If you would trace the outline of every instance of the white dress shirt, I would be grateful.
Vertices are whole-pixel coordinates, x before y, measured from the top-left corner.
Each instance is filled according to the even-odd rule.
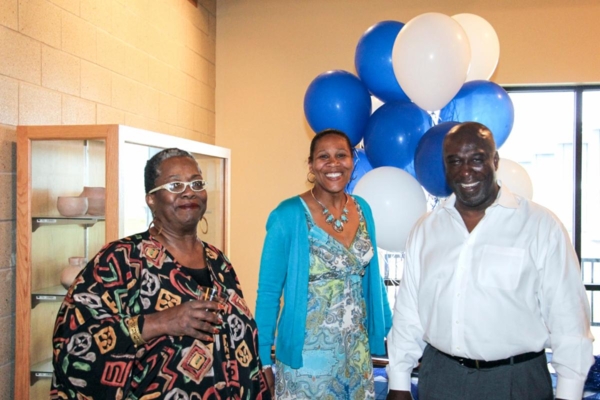
[[[553,351],[552,364],[558,375],[557,398],[581,399],[585,380],[593,359],[588,300],[581,279],[579,263],[567,233],[557,217],[543,207],[512,193],[504,186],[477,226],[469,233],[455,206],[454,194],[429,214],[419,220],[408,238],[403,278],[396,298],[392,329],[388,336],[389,365],[388,370],[390,390],[410,390],[410,373],[417,364],[427,343],[448,354],[472,359],[493,361],[528,352],[536,352],[548,347]]]

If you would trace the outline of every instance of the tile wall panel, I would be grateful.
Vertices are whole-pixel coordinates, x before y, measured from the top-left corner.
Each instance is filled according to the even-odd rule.
[[[18,81],[12,78],[0,76],[0,124],[17,125],[18,121]]]
[[[0,24],[14,30],[18,30],[18,0],[0,0]]]
[[[84,60],[96,62],[97,56],[97,28],[92,24],[84,19],[66,12],[63,12],[61,35],[62,45],[62,49],[67,52]]]
[[[80,95],[81,59],[43,44],[42,49],[42,86],[62,92],[74,95]]]
[[[58,92],[48,89],[24,83],[19,84],[19,125],[60,125],[61,121],[61,96]]]
[[[0,61],[0,74],[36,84],[41,84],[41,44],[36,40],[29,38],[10,29],[0,26]]]
[[[62,95],[62,124],[67,125],[91,125],[96,124],[96,103],[76,97],[67,95]]]
[[[110,71],[96,64],[85,61],[81,61],[81,97],[90,100],[104,104],[110,104],[111,100],[112,74]]]
[[[0,124],[0,173],[15,172],[16,168],[16,130],[14,126]],[[0,256],[0,266],[4,265]],[[3,243],[0,237],[0,244]],[[5,239],[11,236],[4,236]]]
[[[61,42],[61,9],[57,6],[49,1],[45,0],[19,0],[19,32],[26,36],[36,39],[46,44],[56,48],[60,48]]]

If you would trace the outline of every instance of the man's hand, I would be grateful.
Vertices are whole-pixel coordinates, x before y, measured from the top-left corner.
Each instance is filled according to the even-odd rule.
[[[386,400],[412,400],[412,397],[410,391],[402,391],[390,390],[387,395]]]

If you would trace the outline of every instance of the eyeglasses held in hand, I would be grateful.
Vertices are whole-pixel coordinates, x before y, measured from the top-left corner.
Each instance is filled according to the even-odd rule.
[[[148,194],[151,194],[159,190],[164,189],[170,192],[175,194],[179,194],[184,192],[188,185],[192,191],[196,192],[200,192],[206,189],[206,180],[193,180],[195,181],[186,182],[176,181],[167,183],[157,187],[149,191]]]

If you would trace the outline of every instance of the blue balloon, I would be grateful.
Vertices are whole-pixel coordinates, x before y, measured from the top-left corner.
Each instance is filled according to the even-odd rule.
[[[407,172],[416,179],[416,175],[414,159],[413,161],[404,167],[402,169]]]
[[[360,179],[368,172],[373,169],[373,168],[369,162],[365,152],[363,149],[354,149],[354,167],[351,179],[346,188],[346,193],[352,194],[355,186]]]
[[[397,35],[405,24],[395,21],[382,21],[372,26],[363,34],[358,43],[355,54],[355,67],[359,77],[367,87],[372,94],[384,102],[401,101],[411,101],[404,92],[398,82],[394,73],[392,61],[392,51]]]
[[[385,104],[376,110],[370,118],[365,131],[364,142],[366,154],[373,168],[385,166],[390,166],[404,169],[413,161],[416,148],[421,137],[432,125],[430,116],[423,110],[414,104],[407,102],[393,102]]]
[[[443,141],[447,133],[460,122],[451,121],[449,122],[443,122],[433,127],[426,132],[420,140],[415,153],[414,162],[417,181],[432,195],[439,197],[447,197],[452,193],[452,189],[446,184],[445,171],[443,160]]]
[[[488,127],[492,133],[496,143],[496,147],[500,148],[507,139],[512,129],[514,122],[514,107],[508,93],[501,87],[495,83],[484,80],[476,80],[465,83],[457,94],[450,103],[440,110],[440,121],[453,121],[464,122],[471,121],[478,122]]]
[[[311,128],[316,132],[331,128],[339,130],[347,134],[353,146],[357,145],[363,138],[364,130],[371,113],[371,97],[365,85],[354,75],[344,70],[333,70],[321,74],[312,81],[305,94],[304,101],[304,110],[306,118]]]

